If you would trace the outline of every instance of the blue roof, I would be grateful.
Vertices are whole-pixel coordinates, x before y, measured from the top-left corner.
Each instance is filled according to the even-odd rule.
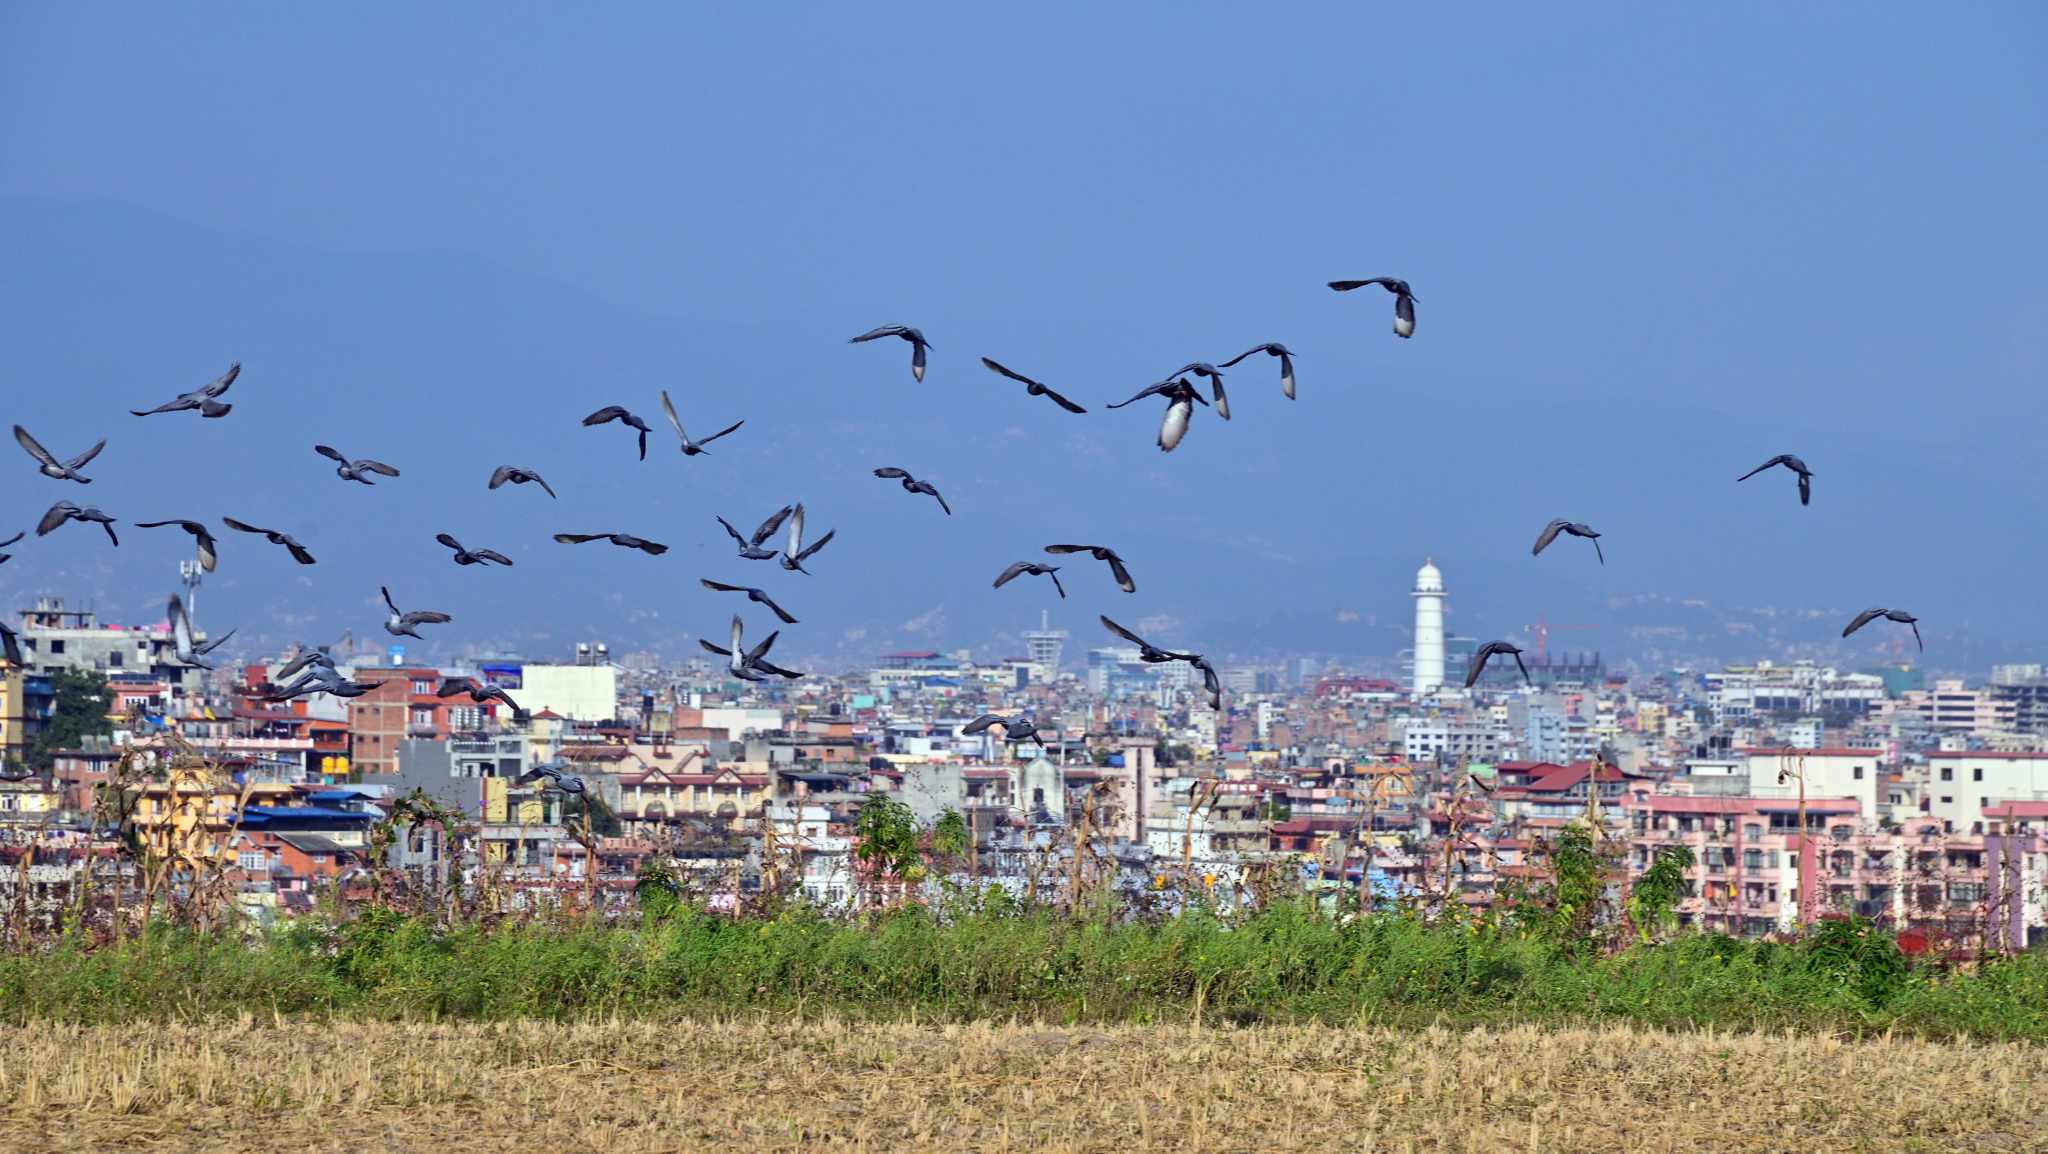
[[[962,683],[959,679],[940,677],[923,678],[922,685],[936,687],[959,687]]]
[[[375,795],[354,789],[335,789],[331,790],[316,791],[309,794],[309,800],[316,802],[332,802],[371,798]]]
[[[252,817],[261,823],[279,819],[294,820],[324,820],[369,823],[375,816],[367,812],[319,806],[266,806],[250,805],[243,809],[243,824],[248,824]]]
[[[1124,767],[1126,763],[1124,754],[1119,753],[1110,755],[1108,762],[1110,767]]]

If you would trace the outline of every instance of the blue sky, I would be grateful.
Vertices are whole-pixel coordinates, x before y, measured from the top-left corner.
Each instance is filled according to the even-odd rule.
[[[2048,618],[2037,602],[2048,257],[2048,15],[2019,3],[1940,13],[1901,5],[1501,8],[1479,16],[1351,5],[1235,5],[751,7],[225,6],[10,6],[0,17],[0,240],[19,254],[0,293],[9,331],[10,413],[57,448],[113,437],[89,496],[124,518],[230,513],[292,529],[329,558],[302,574],[241,540],[203,598],[213,628],[374,630],[376,584],[458,616],[445,645],[549,647],[584,633],[681,647],[737,607],[694,588],[698,575],[767,585],[807,619],[783,645],[821,659],[903,644],[979,645],[1050,610],[1086,641],[1101,610],[1222,651],[1392,652],[1422,555],[1445,567],[1458,631],[1508,637],[1536,618],[1612,621],[1586,641],[1622,653],[1679,600],[1823,613],[1772,637],[1819,646],[1865,604],[1912,607],[1953,656],[2040,654]],[[179,542],[141,533],[116,556],[75,527],[17,550],[0,593],[70,592],[137,620],[159,605]],[[1299,352],[1300,400],[1286,402],[1263,359],[1232,372],[1233,423],[1203,413],[1177,453],[1152,448],[1155,409],[1099,410],[1188,359],[1221,359],[1270,338]],[[732,559],[710,514],[751,521],[797,496],[839,537],[807,579]],[[710,457],[627,460],[628,435],[574,424],[614,400],[655,418],[663,386],[703,425],[749,420]],[[1141,584],[1129,598],[1081,563],[1064,606],[1042,582],[989,590],[1002,566],[1063,538],[1122,546]],[[247,365],[227,421],[125,415],[201,383],[237,357]],[[1394,340],[1384,295],[1328,293],[1324,280],[1394,273],[1421,296],[1417,339]],[[342,485],[309,449],[314,439],[398,462],[408,475],[375,494]],[[548,532],[616,526],[678,546],[666,559],[561,551]],[[1528,542],[1556,514],[1606,530],[1607,568],[1571,549],[1530,560]],[[921,325],[934,343],[932,374],[913,384],[900,345],[847,346],[845,337],[890,321]],[[437,527],[516,553],[517,578],[450,567],[429,539]],[[982,353],[1049,382],[1096,411],[1072,418],[981,370]],[[25,523],[64,491],[20,458],[0,516]],[[1799,509],[1788,476],[1732,480],[1776,451],[1800,452],[1817,471],[1815,506]],[[952,521],[865,472],[887,463],[933,478],[960,512]],[[481,490],[501,462],[540,467],[564,498]]]

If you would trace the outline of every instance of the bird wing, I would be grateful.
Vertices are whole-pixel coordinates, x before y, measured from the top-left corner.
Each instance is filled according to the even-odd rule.
[[[758,548],[766,539],[775,533],[785,520],[794,514],[801,519],[801,514],[797,512],[797,506],[786,505],[760,524],[748,543]]]
[[[1085,414],[1087,409],[1054,390],[1040,385],[1040,388],[1044,395],[1070,413]]]
[[[270,530],[259,528],[231,517],[223,517],[222,520],[227,527],[243,532],[268,536],[272,534]]]
[[[1162,381],[1145,388],[1124,401],[1106,405],[1105,407],[1111,409],[1123,407],[1149,396],[1162,394],[1172,389],[1176,383],[1172,381]]]
[[[995,580],[992,587],[999,588],[1026,571],[1031,563],[1020,561],[1012,564],[1002,571]]]
[[[836,534],[836,528],[827,532],[795,556],[795,560],[800,563],[819,551],[831,541]]]
[[[664,412],[681,439],[686,443],[688,442],[687,434],[680,423],[678,415],[666,390],[662,390],[661,397]]]
[[[0,541],[0,549],[12,545],[21,540],[26,536],[26,531],[22,531],[7,539]]]
[[[934,497],[948,516],[952,515],[949,505],[943,496],[935,487],[928,483],[922,483],[923,491]]]
[[[911,474],[901,468],[893,467],[881,467],[873,470],[873,475],[879,478],[889,479],[910,478]]]
[[[1402,293],[1396,297],[1395,312],[1398,318],[1412,328],[1415,320],[1415,314],[1414,307],[1415,299],[1411,294]]]
[[[189,617],[179,596],[173,593],[169,600],[167,615],[171,624],[176,652],[182,657],[192,653],[192,632]]]
[[[1136,593],[1135,582],[1120,557],[1112,553],[1106,559],[1111,569],[1113,577],[1120,588],[1127,593]]]
[[[744,547],[749,544],[748,539],[737,530],[722,516],[717,516],[717,520],[733,539]],[[572,535],[557,535],[557,540],[563,540]],[[586,540],[591,538],[579,536],[578,540]]]
[[[535,483],[539,484],[542,489],[552,498],[558,499],[558,496],[545,479],[539,474],[534,472],[528,471],[529,478]]]
[[[1537,539],[1532,549],[1532,555],[1540,554],[1566,527],[1567,522],[1561,519],[1554,519],[1548,523]]]
[[[744,652],[742,645],[744,628],[742,619],[738,614],[734,614],[731,620],[729,633],[730,653],[737,655]]]
[[[436,698],[446,698],[469,692],[474,688],[476,683],[470,678],[453,678],[444,681],[436,691]]]
[[[396,605],[386,586],[380,586],[380,591],[387,606],[395,617],[402,614]]]
[[[1877,618],[1885,615],[1886,610],[1881,608],[1872,608],[1859,613],[1843,631],[1841,635],[1845,638]]]
[[[742,592],[751,594],[759,591],[752,588],[728,584],[701,577],[699,582],[706,588],[714,591],[729,592]]]
[[[1917,627],[1917,620],[1908,623],[1916,639],[1916,644],[1920,650],[1924,652],[1924,645]]]
[[[1469,664],[1465,682],[1467,688],[1473,687],[1494,651],[1494,643],[1487,643],[1476,650]]]
[[[332,447],[322,444],[315,444],[314,449],[317,454],[345,465],[349,464],[348,458]]]
[[[76,470],[87,464],[103,450],[106,444],[106,439],[101,439],[92,447],[63,465],[66,470]]]
[[[1345,292],[1372,285],[1388,285],[1392,279],[1387,277],[1379,277],[1361,280],[1342,280],[1328,282],[1328,287],[1336,291]]]
[[[1801,472],[1798,477],[1798,488],[1802,505],[1810,505],[1811,485],[1811,474]]]
[[[1156,649],[1150,643],[1131,631],[1105,616],[1099,618],[1103,625],[1113,633],[1137,645],[1143,649]]]
[[[1008,368],[988,357],[984,356],[979,359],[990,370],[1010,379],[1026,384],[1043,388],[1041,383]]]
[[[1066,554],[1092,552],[1098,547],[1090,545],[1062,544],[1057,544],[1044,547],[1044,551],[1051,554]]]
[[[555,533],[552,538],[559,543],[574,544],[586,543],[595,540],[608,538],[610,534],[598,533],[587,534],[571,533]],[[728,531],[732,531],[728,525]]]
[[[314,556],[303,546],[294,540],[287,537],[283,542],[292,556],[301,565],[311,565],[316,563]]]
[[[1781,454],[1772,458],[1737,479],[1740,481],[1746,480],[1770,468],[1787,462],[1787,457]]]
[[[1058,577],[1054,567],[1048,567],[1042,571],[1050,578],[1056,589],[1061,599],[1067,599],[1063,586]]]
[[[435,540],[439,543],[459,553],[465,551],[459,541],[450,534],[443,532],[436,535]]]
[[[16,632],[4,624],[0,622],[0,654],[3,654],[8,663],[13,666],[24,665],[23,656],[18,644]]]
[[[148,410],[130,410],[132,415],[140,416],[155,415],[185,409],[193,406],[182,397],[181,397]]]
[[[849,339],[849,343],[859,343],[889,336],[907,336],[908,330],[902,325],[884,325]]]
[[[237,378],[241,369],[239,362],[234,362],[224,374],[212,382],[198,390],[199,394],[209,398],[216,398],[226,392]]]
[[[635,548],[649,555],[658,556],[667,552],[669,547],[664,544],[624,534],[614,535],[614,544]]]
[[[1532,679],[1519,651],[1515,651],[1513,655],[1519,669],[1525,679],[1525,683],[1533,684]]]
[[[1247,358],[1258,353],[1271,350],[1271,344],[1260,344],[1228,360],[1219,363],[1218,367],[1225,368],[1232,367]]]
[[[435,611],[416,611],[403,615],[402,624],[410,625],[415,624],[429,624],[448,623],[452,621],[452,617],[446,613]]]
[[[1230,419],[1228,402],[1221,373],[1210,376],[1215,409],[1219,416],[1226,421]]]
[[[779,630],[772,631],[753,647],[746,652],[746,663],[752,665],[756,663],[771,650],[775,642],[779,637]]]
[[[985,714],[979,716],[962,726],[961,731],[962,735],[970,735],[982,733],[994,725],[1002,724],[1008,728],[1004,718],[999,715]]]
[[[601,424],[628,416],[630,412],[622,406],[612,405],[601,408],[582,419],[583,426],[592,426]]]
[[[786,554],[792,558],[799,558],[806,515],[803,504],[799,502],[794,507],[789,519],[789,531],[785,548]]]
[[[700,638],[699,642],[702,647],[713,653],[729,657],[732,653],[729,649],[719,647],[705,639]]]
[[[735,431],[745,423],[743,419],[709,436],[698,442],[699,446],[711,443]]]
[[[17,424],[13,428],[15,439],[29,454],[43,464],[51,468],[63,468],[60,464],[24,427]]]
[[[512,566],[514,562],[508,557],[498,551],[487,549],[474,550],[474,555],[479,558],[507,566]]]
[[[204,655],[210,653],[219,648],[235,635],[237,629],[231,629],[220,637],[198,644],[194,652]]]
[[[499,466],[493,471],[488,484],[488,488],[495,490],[511,479],[518,475],[520,471],[510,466]]]
[[[798,620],[766,594],[759,591],[752,592],[759,595],[753,597],[772,611],[779,619],[788,624],[798,624]]]
[[[753,664],[753,669],[788,679],[798,679],[805,676],[801,673],[786,669],[765,660],[756,660]]]
[[[401,476],[399,469],[385,463],[371,459],[364,459],[354,463],[356,468],[391,477]]]
[[[59,501],[49,508],[38,522],[36,528],[37,536],[44,536],[63,524],[78,512],[77,506],[65,501]]]

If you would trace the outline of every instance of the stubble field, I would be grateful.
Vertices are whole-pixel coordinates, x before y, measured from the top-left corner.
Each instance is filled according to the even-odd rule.
[[[1462,1032],[1369,1029],[888,1025],[753,1020],[720,1022],[459,1025],[308,1023],[86,1027],[43,1025],[0,1028],[0,1150],[525,1151],[1573,1151],[2019,1151],[2048,1149],[2048,1050],[2033,1046],[1530,1027]]]

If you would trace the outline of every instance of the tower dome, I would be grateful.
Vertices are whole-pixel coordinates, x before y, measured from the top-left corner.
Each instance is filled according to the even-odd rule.
[[[1426,558],[1424,565],[1418,570],[1415,587],[1417,592],[1441,592],[1443,588],[1442,572],[1433,564],[1431,559]]]

